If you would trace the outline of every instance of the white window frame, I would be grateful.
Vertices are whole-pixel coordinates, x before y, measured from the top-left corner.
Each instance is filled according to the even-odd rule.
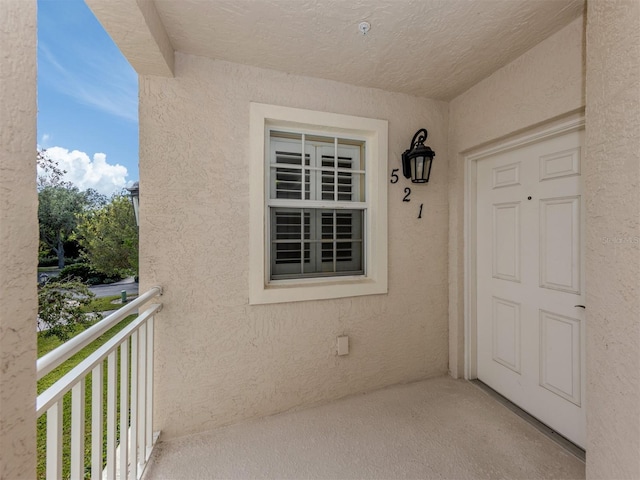
[[[386,179],[388,148],[388,121],[256,103],[251,102],[250,108],[250,229],[249,304],[277,303],[336,298],[388,293],[387,260],[388,256],[387,237],[387,183]],[[274,280],[269,279],[269,256],[270,240],[267,236],[269,217],[267,202],[269,191],[266,156],[269,152],[268,130],[271,126],[286,131],[311,131],[332,136],[361,139],[365,141],[364,156],[366,209],[364,223],[365,232],[364,259],[365,271],[363,275],[321,277]]]
[[[340,273],[339,269],[351,268],[351,275],[360,275],[364,269],[363,244],[362,240],[365,233],[362,228],[367,206],[361,196],[361,182],[366,181],[365,170],[359,170],[362,165],[361,158],[365,141],[358,138],[349,138],[363,145],[353,145],[339,144],[339,139],[335,137],[325,137],[326,143],[308,132],[294,132],[288,127],[286,133],[301,136],[297,139],[272,137],[269,133],[278,132],[278,128],[267,126],[268,131],[266,135],[269,139],[269,154],[265,171],[269,178],[269,187],[266,201],[272,221],[266,223],[270,234],[271,251],[267,250],[269,258],[271,282],[277,281],[273,270],[276,266],[273,256],[276,239],[273,224],[275,210],[301,209],[308,210],[310,221],[309,261],[289,264],[283,268],[291,273],[280,272],[277,276],[295,279],[328,276],[346,276],[350,273]],[[357,212],[363,215],[357,224],[355,239],[346,242],[351,244],[352,259],[347,262],[339,259],[336,255],[331,262],[323,263],[321,259],[324,251],[324,245],[316,241],[320,236],[322,220],[326,214],[333,212],[334,218],[342,210]],[[310,165],[304,168],[300,165],[301,178],[305,171],[310,181],[301,187],[300,194],[305,194],[305,200],[289,198],[283,199],[274,196],[278,166],[275,162],[277,150],[295,152],[303,146]],[[341,199],[336,181],[339,170],[336,163],[336,155],[349,158],[357,165],[349,171],[350,186],[349,200]],[[327,171],[332,173],[333,189],[330,193],[334,198],[325,200],[321,182]],[[322,166],[323,159],[328,158],[330,153],[331,166]],[[300,271],[304,266],[316,272],[304,274]],[[328,273],[325,269],[331,265],[336,272]],[[287,170],[297,170],[297,166],[286,165]],[[334,239],[334,248],[342,241]],[[359,248],[353,248],[354,244],[360,244]],[[287,243],[293,243],[288,238]],[[361,268],[355,268],[358,264]]]

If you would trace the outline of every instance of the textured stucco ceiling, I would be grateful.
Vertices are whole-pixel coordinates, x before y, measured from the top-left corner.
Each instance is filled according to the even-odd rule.
[[[288,72],[445,100],[453,98],[529,49],[580,15],[584,7],[584,0],[155,0],[155,6],[173,47],[177,51]],[[364,37],[357,29],[361,20],[371,23],[371,31]]]

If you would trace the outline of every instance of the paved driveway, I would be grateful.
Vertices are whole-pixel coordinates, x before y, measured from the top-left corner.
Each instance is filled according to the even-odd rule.
[[[115,295],[120,295],[123,289],[127,292],[127,295],[138,295],[138,289],[139,285],[132,278],[111,284],[93,286],[89,288],[98,298]]]

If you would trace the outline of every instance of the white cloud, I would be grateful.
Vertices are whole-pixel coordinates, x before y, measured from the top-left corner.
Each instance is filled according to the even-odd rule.
[[[119,164],[109,164],[106,160],[106,154],[102,153],[95,153],[92,160],[87,153],[76,150],[70,151],[62,147],[55,146],[46,150],[48,157],[57,162],[60,169],[67,171],[62,180],[71,182],[81,190],[92,188],[105,195],[110,195],[115,192],[119,192],[126,184],[127,168]]]

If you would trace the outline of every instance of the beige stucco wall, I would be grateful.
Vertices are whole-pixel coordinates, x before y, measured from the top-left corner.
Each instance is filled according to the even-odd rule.
[[[35,187],[36,161],[36,1],[5,0],[0,2],[0,247],[3,259],[0,273],[0,479],[35,478],[35,409],[36,387],[35,369],[36,355],[35,321],[37,314],[36,276],[38,239],[37,216],[37,199]]]
[[[525,130],[546,122],[579,110],[584,107],[584,20],[581,16],[566,27],[450,102],[449,145],[449,309],[449,368],[452,376],[461,377],[464,370],[464,157],[463,152]]]
[[[586,157],[584,167],[587,216],[586,226],[587,232],[586,284],[587,290],[587,428],[588,432],[587,459],[587,477],[595,479],[640,479],[640,115],[640,3],[636,0],[621,1],[592,1],[588,3],[587,25],[586,124]]]
[[[140,82],[141,266],[142,289],[156,283],[165,287],[163,311],[157,317],[156,344],[156,395],[155,426],[170,437],[328,400],[392,384],[443,374],[447,372],[447,103],[195,57],[176,54],[175,78],[143,77]],[[418,127],[429,129],[429,144],[437,153],[429,185],[414,186],[411,203],[402,203],[403,188],[411,185],[407,179],[389,187],[389,294],[341,299],[252,306],[248,305],[249,235],[249,107],[250,101],[389,120],[389,170],[400,167],[399,159]],[[349,334],[352,352],[347,357],[336,357],[336,335]],[[423,220],[417,220],[419,203],[424,203]]]

